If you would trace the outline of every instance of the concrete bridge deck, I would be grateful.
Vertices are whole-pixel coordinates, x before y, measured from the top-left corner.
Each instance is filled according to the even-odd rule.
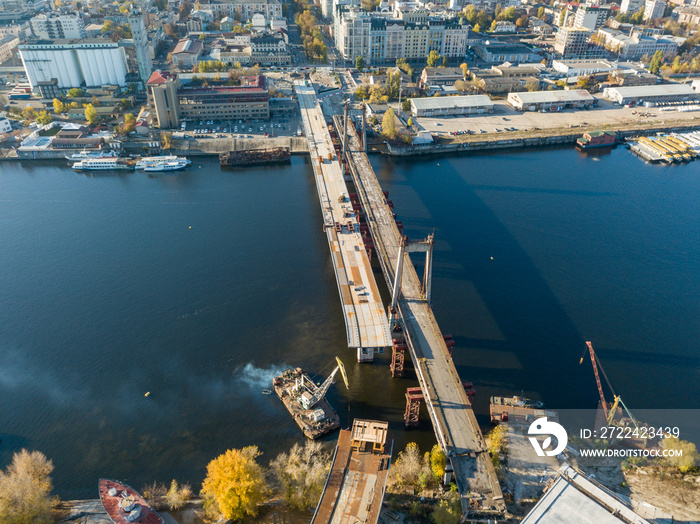
[[[423,295],[421,283],[408,254],[405,254],[398,309],[404,328],[404,333],[439,445],[446,453],[452,464],[465,513],[471,508],[502,513],[505,509],[502,493],[480,429],[431,307]],[[382,189],[365,153],[361,151],[358,137],[351,123],[348,128],[347,161],[364,210],[388,287],[393,292],[394,277],[396,273],[401,236]],[[336,116],[336,129],[343,129],[341,117]]]
[[[358,221],[349,198],[346,183],[321,109],[313,87],[307,86],[304,81],[296,81],[295,88],[300,106],[302,121],[306,133],[323,219],[323,225],[328,238],[345,319],[348,347],[357,349],[358,361],[372,361],[375,352],[381,351],[392,344],[387,318],[365,248]]]

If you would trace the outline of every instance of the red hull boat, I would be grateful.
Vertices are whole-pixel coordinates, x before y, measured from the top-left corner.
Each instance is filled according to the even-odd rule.
[[[141,495],[132,488],[125,484],[113,480],[105,479],[99,479],[99,493],[102,504],[106,512],[114,524],[164,524],[162,518],[152,509]]]

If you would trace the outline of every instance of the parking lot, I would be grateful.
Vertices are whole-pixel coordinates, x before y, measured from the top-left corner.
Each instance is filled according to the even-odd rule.
[[[454,137],[458,135],[514,134],[518,132],[544,131],[550,129],[597,129],[609,126],[620,126],[632,124],[654,124],[663,125],[672,122],[682,125],[700,118],[700,112],[673,112],[661,111],[661,108],[631,108],[619,106],[596,95],[599,100],[598,107],[588,110],[577,110],[569,109],[559,112],[520,112],[515,110],[504,100],[494,100],[494,112],[490,114],[455,117],[414,117],[413,120],[420,130],[427,131],[435,135]]]
[[[206,120],[186,122],[184,128],[179,130],[186,134],[185,138],[196,138],[200,139],[213,138],[256,138],[265,137],[296,136],[300,123],[298,115],[272,118],[268,120]]]

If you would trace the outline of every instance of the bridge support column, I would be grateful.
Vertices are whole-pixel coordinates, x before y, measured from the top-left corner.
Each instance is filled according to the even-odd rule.
[[[412,388],[407,388],[406,393],[406,408],[404,416],[405,427],[417,427],[419,424],[419,415],[421,402],[424,398],[422,391],[420,387],[414,387]]]

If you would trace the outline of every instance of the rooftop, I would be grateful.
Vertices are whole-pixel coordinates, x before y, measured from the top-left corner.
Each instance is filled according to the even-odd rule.
[[[171,54],[173,55],[183,53],[192,54],[196,54],[201,52],[203,47],[201,40],[197,39],[184,39],[180,40]]]
[[[617,92],[623,97],[634,97],[655,96],[672,95],[695,94],[696,93],[690,84],[663,84],[661,85],[631,86],[629,87],[616,87],[606,88],[606,91],[611,90]]]
[[[543,91],[525,92],[509,93],[508,97],[517,97],[523,103],[537,103],[560,102],[565,102],[594,100],[594,98],[587,90],[565,90]]]
[[[463,96],[431,97],[429,98],[414,98],[410,99],[416,109],[435,109],[455,107],[492,107],[493,103],[488,95],[465,95]]]

